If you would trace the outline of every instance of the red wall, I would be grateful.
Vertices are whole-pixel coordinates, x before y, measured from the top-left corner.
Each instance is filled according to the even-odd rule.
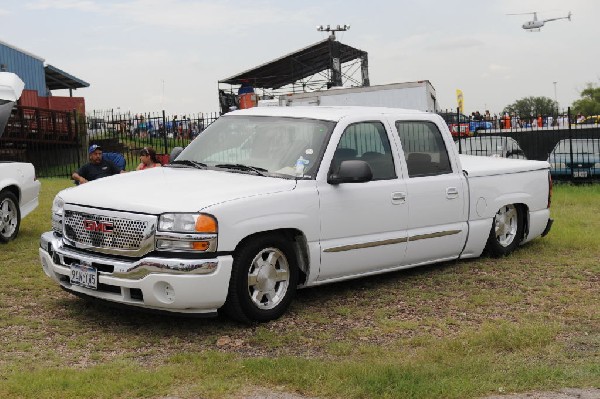
[[[77,113],[81,115],[85,115],[85,101],[84,97],[63,97],[59,96],[43,97],[39,96],[37,90],[24,90],[18,103],[22,106],[36,107],[41,108],[63,111],[72,111],[73,109],[77,110]]]

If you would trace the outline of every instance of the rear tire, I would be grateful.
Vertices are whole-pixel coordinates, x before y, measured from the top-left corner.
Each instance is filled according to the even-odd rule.
[[[299,276],[297,264],[292,246],[285,238],[273,235],[264,235],[251,239],[242,245],[235,254],[227,299],[223,309],[229,317],[237,321],[245,323],[254,322],[265,322],[279,318],[288,308],[295,294]]]
[[[6,243],[15,238],[19,232],[21,217],[19,205],[17,198],[11,191],[0,191],[0,243]]]
[[[508,255],[516,249],[522,239],[524,226],[523,217],[521,208],[513,204],[508,204],[499,209],[494,218],[486,246],[487,252],[493,257],[500,257]]]

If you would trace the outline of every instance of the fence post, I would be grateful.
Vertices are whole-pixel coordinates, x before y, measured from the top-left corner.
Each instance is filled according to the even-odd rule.
[[[165,111],[163,110],[162,109],[163,128],[163,132],[164,150],[164,154],[168,154],[167,141],[167,128]]]
[[[80,154],[81,150],[80,145],[80,141],[78,125],[77,118],[77,110],[73,108],[74,127],[74,131],[76,139],[76,144],[77,148],[76,152],[77,156],[77,162],[79,168],[81,165]]]
[[[571,108],[569,105],[568,110],[568,129],[569,135],[568,133],[569,139],[570,156],[571,174],[571,180],[572,182],[574,178],[573,171],[573,154],[572,137],[571,116]]]

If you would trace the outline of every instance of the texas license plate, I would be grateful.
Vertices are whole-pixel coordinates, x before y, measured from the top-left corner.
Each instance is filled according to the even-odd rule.
[[[98,279],[98,273],[96,268],[86,265],[72,264],[70,267],[71,276],[70,277],[71,284],[81,286],[92,289],[97,289]]]
[[[576,178],[587,178],[588,176],[588,171],[586,170],[574,170],[573,173],[573,177]]]

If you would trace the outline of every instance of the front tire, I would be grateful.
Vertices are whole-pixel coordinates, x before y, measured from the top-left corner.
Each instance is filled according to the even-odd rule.
[[[0,243],[6,243],[16,237],[19,231],[21,218],[20,210],[17,198],[11,191],[0,191]]]
[[[273,235],[265,235],[250,239],[240,247],[234,256],[234,259],[227,300],[224,306],[224,311],[234,320],[246,323],[253,322],[265,322],[279,318],[288,308],[295,294],[298,281],[298,268],[293,249],[290,243],[283,238]]]
[[[493,257],[500,257],[505,256],[514,251],[521,241],[523,234],[524,223],[521,208],[513,204],[508,204],[499,209],[494,218],[486,246],[488,253]]]

